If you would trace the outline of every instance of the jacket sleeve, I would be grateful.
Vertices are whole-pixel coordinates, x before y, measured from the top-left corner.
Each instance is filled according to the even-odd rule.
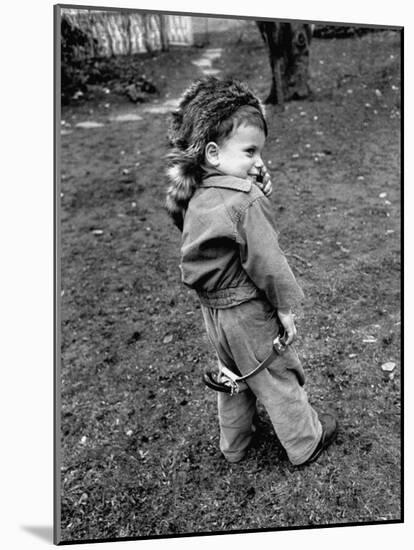
[[[237,230],[240,248],[241,265],[255,285],[266,294],[268,301],[277,309],[289,309],[302,300],[304,295],[291,270],[284,254],[280,249],[270,201],[263,196],[250,203],[239,219]]]

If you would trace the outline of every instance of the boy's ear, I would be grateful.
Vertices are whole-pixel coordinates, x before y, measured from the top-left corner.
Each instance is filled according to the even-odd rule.
[[[206,145],[205,152],[205,157],[207,162],[214,166],[217,166],[219,162],[219,149],[218,145],[214,142],[210,142]]]

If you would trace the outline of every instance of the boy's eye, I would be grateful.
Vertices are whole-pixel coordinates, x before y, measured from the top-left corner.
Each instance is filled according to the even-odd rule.
[[[249,156],[253,156],[255,152],[255,150],[253,149],[249,149],[246,151]]]

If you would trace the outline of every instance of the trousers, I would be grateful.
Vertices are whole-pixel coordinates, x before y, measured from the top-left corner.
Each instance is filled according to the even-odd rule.
[[[256,411],[256,399],[262,403],[268,414],[276,433],[292,464],[298,465],[306,461],[314,451],[322,435],[322,428],[317,413],[310,404],[303,386],[305,377],[301,363],[293,346],[289,346],[283,355],[277,356],[268,368],[246,380],[249,389],[233,396],[222,392],[218,393],[218,414],[220,430],[220,450],[229,462],[237,462],[243,458],[252,439],[254,431],[253,418]],[[208,337],[216,353],[219,367],[223,365],[241,375],[245,375],[259,365],[270,353],[273,340],[279,332],[279,322],[276,311],[266,299],[256,298],[228,308],[214,308],[201,305],[202,312]]]

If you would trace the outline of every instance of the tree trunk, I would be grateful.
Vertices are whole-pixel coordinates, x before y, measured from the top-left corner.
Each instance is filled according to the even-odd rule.
[[[284,101],[295,99],[302,99],[308,96],[311,92],[309,85],[309,55],[312,32],[311,25],[299,23],[282,23],[271,21],[258,21],[257,23],[263,39],[267,46],[272,76],[271,90],[265,102],[267,103],[283,105]]]

